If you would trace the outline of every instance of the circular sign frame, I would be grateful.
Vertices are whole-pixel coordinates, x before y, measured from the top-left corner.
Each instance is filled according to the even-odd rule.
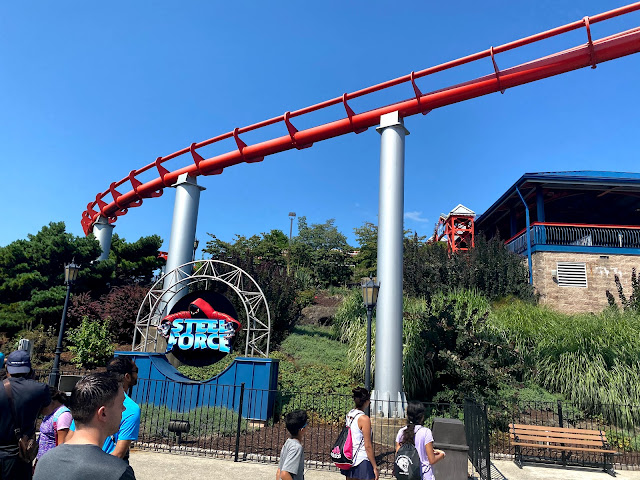
[[[166,311],[193,287],[199,286],[203,281],[207,287],[209,282],[220,282],[232,289],[240,299],[245,309],[246,323],[243,327],[246,333],[245,356],[252,357],[268,357],[269,353],[271,322],[270,314],[266,297],[257,283],[247,272],[228,262],[210,259],[188,262],[161,276],[151,287],[140,306],[136,320],[132,345],[132,351],[158,352],[158,339],[159,335],[157,327],[166,314]]]

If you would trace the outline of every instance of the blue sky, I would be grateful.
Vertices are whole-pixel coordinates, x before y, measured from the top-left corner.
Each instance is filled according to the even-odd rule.
[[[81,236],[81,213],[97,194],[135,169],[198,141],[396,77],[618,7],[626,2],[610,0],[466,1],[451,2],[322,1],[316,2],[113,1],[109,2],[2,2],[0,9],[0,160],[4,177],[0,198],[3,208],[0,247],[36,231],[51,221],[65,221],[68,231]],[[405,227],[429,235],[439,215],[462,203],[480,214],[525,172],[568,170],[639,171],[640,54],[581,70],[406,119],[404,123],[411,133],[406,143]],[[377,220],[380,135],[373,128],[360,135],[352,134],[318,143],[313,148],[267,156],[262,163],[230,167],[220,176],[198,178],[203,187],[197,233],[202,245],[208,231],[225,240],[278,228],[288,233],[290,210],[307,217],[309,223],[320,223],[335,217],[337,227],[355,244],[353,228]],[[174,192],[169,188],[161,198],[149,200],[117,221],[115,231],[131,242],[143,235],[160,234],[168,248]],[[582,30],[496,58],[501,69],[586,42],[587,34]],[[427,91],[493,72],[490,60],[418,81],[421,90]],[[640,25],[640,12],[592,26],[594,39]],[[350,104],[356,111],[411,97],[412,91],[405,86],[374,99]],[[334,116],[298,120],[299,128],[338,118]],[[202,152],[206,157],[232,149],[229,143]],[[262,139],[247,136],[248,143]]]

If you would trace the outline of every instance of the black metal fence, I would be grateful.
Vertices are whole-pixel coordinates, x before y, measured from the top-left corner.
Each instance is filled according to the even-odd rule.
[[[238,461],[248,460],[272,463],[277,462],[281,448],[288,436],[284,423],[284,414],[296,409],[305,409],[310,416],[303,442],[308,467],[334,469],[328,453],[344,424],[345,414],[354,406],[349,395],[251,389],[238,385],[200,385],[198,395],[185,395],[179,384],[171,381],[140,379],[135,398],[142,410],[140,433],[136,448],[228,458]],[[524,402],[502,408],[489,408],[474,401],[465,404],[427,403],[425,424],[430,427],[435,417],[454,418],[464,421],[471,462],[483,479],[490,479],[490,457],[512,456],[515,452],[509,441],[509,423],[594,429],[603,430],[612,449],[618,452],[614,457],[614,463],[630,466],[640,466],[640,406],[618,405],[583,406],[567,402]],[[372,416],[374,449],[381,474],[391,475],[397,431],[406,423],[402,418]],[[573,457],[574,463],[588,465],[598,460],[586,454]],[[548,461],[562,462],[561,454],[549,453]],[[272,415],[264,421],[264,403],[269,403]],[[216,397],[216,407],[202,401]],[[401,411],[401,405],[392,405],[390,411]],[[48,371],[38,376],[46,383]],[[82,372],[65,372],[63,374],[77,374]]]
[[[346,413],[354,407],[350,395],[325,394],[291,391],[268,391],[228,385],[204,385],[198,395],[181,396],[179,383],[140,379],[135,399],[141,406],[141,428],[136,448],[194,454],[232,459],[236,461],[250,460],[268,463],[277,463],[282,445],[289,436],[284,423],[286,413],[298,409],[305,409],[310,417],[305,431],[303,442],[307,467],[337,470],[330,459],[329,453],[344,424]],[[398,430],[407,423],[404,419],[372,416],[372,429],[376,459],[382,474],[391,475],[395,451],[395,441]],[[430,425],[435,417],[463,419],[463,406],[454,404],[442,403],[426,403],[426,424]],[[267,420],[258,420],[260,413],[257,406],[264,404],[264,399],[274,395],[273,415]],[[215,398],[218,406],[202,405],[202,398]],[[390,410],[395,411],[400,405],[392,405]]]
[[[491,480],[491,462],[490,453],[489,426],[487,414],[487,407],[471,400],[466,400],[464,404],[464,417],[465,433],[469,449],[469,458],[473,466],[484,480]]]

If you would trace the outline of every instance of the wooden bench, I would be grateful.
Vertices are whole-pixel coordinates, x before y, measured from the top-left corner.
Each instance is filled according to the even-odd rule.
[[[617,453],[608,443],[605,434],[602,430],[595,430],[515,424],[509,424],[510,442],[515,448],[515,463],[522,469],[523,450],[532,450],[532,454],[526,456],[533,456],[539,459],[550,458],[552,449],[561,452],[563,465],[569,460],[572,454],[579,453],[586,455],[590,454],[603,455],[603,462],[594,465],[602,465],[603,470],[615,477],[613,465],[613,455]]]

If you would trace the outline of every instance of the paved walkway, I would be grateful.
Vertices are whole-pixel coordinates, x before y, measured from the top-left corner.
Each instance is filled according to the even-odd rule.
[[[132,451],[130,461],[138,480],[200,480],[210,478],[248,480],[274,480],[277,467],[273,464],[267,464],[251,462],[240,462],[202,457],[143,451]],[[611,476],[597,469],[565,468],[559,466],[527,465],[521,470],[510,460],[497,460],[493,462],[498,471],[508,480],[611,480]],[[305,473],[305,480],[339,480],[344,478],[337,472],[309,469]],[[616,470],[616,479],[625,480],[640,480],[640,471]]]

